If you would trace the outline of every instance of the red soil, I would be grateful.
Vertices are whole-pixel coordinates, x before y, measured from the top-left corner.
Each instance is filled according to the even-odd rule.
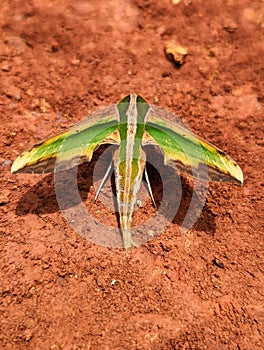
[[[0,349],[9,349],[263,349],[263,185],[263,118],[264,74],[263,65],[264,43],[263,36],[264,18],[263,1],[255,1],[182,1],[176,6],[170,0],[44,1],[2,0],[0,6],[0,46],[1,170],[0,218],[1,246],[0,304],[1,316]],[[243,169],[245,180],[243,187],[227,183],[210,183],[206,204],[200,218],[188,234],[181,234],[177,217],[161,235],[136,249],[127,252],[94,244],[79,236],[65,221],[57,205],[52,175],[10,175],[11,163],[19,153],[41,140],[74,124],[95,109],[112,104],[131,92],[142,95],[147,101],[173,111],[199,135],[217,145],[233,157]],[[116,225],[116,216],[100,203],[92,204],[95,190],[91,182],[85,189],[85,203],[95,215],[99,213],[102,221]],[[164,48],[169,40],[178,40],[188,51],[185,64],[178,68],[164,56]],[[149,218],[154,211],[149,200],[136,213],[136,223]],[[183,180],[187,193],[190,184]]]

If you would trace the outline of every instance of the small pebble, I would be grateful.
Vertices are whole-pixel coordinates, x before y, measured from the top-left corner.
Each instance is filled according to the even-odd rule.
[[[165,52],[166,56],[178,66],[180,66],[184,64],[185,62],[185,58],[187,55],[188,54],[187,49],[182,46],[182,45],[175,41],[171,41],[167,43],[165,47]]]
[[[216,258],[212,260],[213,264],[219,268],[224,269],[224,263],[218,259]]]
[[[8,197],[4,195],[0,195],[0,206],[2,206],[8,203]]]
[[[4,91],[7,97],[16,99],[17,101],[21,100],[21,90],[18,88],[14,86],[10,86],[6,88],[5,91]]]
[[[9,72],[11,68],[9,64],[7,62],[3,62],[1,66],[1,70],[5,72]]]

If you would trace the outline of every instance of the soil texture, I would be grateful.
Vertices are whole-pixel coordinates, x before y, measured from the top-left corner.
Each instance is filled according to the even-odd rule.
[[[130,0],[76,0],[1,0],[0,7],[0,165],[1,169],[0,218],[1,249],[0,272],[0,348],[5,350],[28,349],[72,350],[105,349],[183,349],[252,350],[264,348],[263,186],[264,23],[264,3],[260,0],[206,0]],[[164,232],[148,242],[128,251],[92,243],[73,230],[64,219],[56,200],[53,175],[14,175],[10,173],[11,164],[20,153],[34,144],[75,124],[96,109],[117,103],[121,98],[132,92],[141,95],[150,103],[158,105],[174,113],[196,133],[224,150],[241,165],[245,179],[243,187],[230,183],[210,183],[206,201],[201,216],[189,232],[183,234],[180,229],[192,187],[192,179],[182,175],[182,197],[179,211]],[[96,188],[92,180],[92,166],[78,169],[82,201],[101,222],[117,227],[117,216],[99,200],[93,203]],[[156,213],[148,195],[141,208],[136,210],[134,221],[137,226]],[[188,54],[176,63],[166,57],[164,50],[170,42],[178,43]]]

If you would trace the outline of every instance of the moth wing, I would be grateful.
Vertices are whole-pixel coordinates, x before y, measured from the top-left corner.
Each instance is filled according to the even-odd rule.
[[[34,146],[30,149],[22,153],[14,162],[11,169],[11,173],[47,173],[55,171],[66,170],[71,168],[86,161],[90,161],[92,157],[94,150],[102,144],[119,144],[118,121],[116,107],[114,106],[100,110],[91,114],[85,119],[70,129],[62,133],[48,139]]]
[[[212,181],[219,181],[236,182],[243,185],[243,174],[241,169],[235,161],[224,152],[212,144],[202,138],[197,136],[185,126],[183,122],[178,118],[174,122],[166,118],[174,115],[160,107],[151,106],[147,118],[145,126],[145,133],[143,139],[143,144],[154,144],[160,147],[164,154],[165,163],[172,163],[176,165],[178,169],[195,177]]]

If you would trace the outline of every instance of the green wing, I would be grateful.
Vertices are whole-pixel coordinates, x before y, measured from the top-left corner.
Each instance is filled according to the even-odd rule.
[[[172,162],[182,171],[198,178],[214,181],[223,181],[236,182],[243,185],[243,174],[241,169],[235,161],[225,153],[213,145],[192,133],[178,118],[175,123],[167,119],[169,112],[161,108],[155,106],[151,106],[148,115],[145,127],[146,132],[143,140],[144,144],[155,144],[161,148],[164,154],[165,159],[165,163]]]
[[[102,144],[108,143],[112,144],[119,143],[119,135],[117,131],[118,121],[116,109],[113,105],[112,107],[104,109],[90,115],[89,118],[83,121],[64,133],[58,135],[50,138],[34,146],[30,149],[22,153],[14,162],[11,169],[11,173],[46,173],[61,170],[65,170],[73,167],[83,162],[91,160],[94,150]]]

